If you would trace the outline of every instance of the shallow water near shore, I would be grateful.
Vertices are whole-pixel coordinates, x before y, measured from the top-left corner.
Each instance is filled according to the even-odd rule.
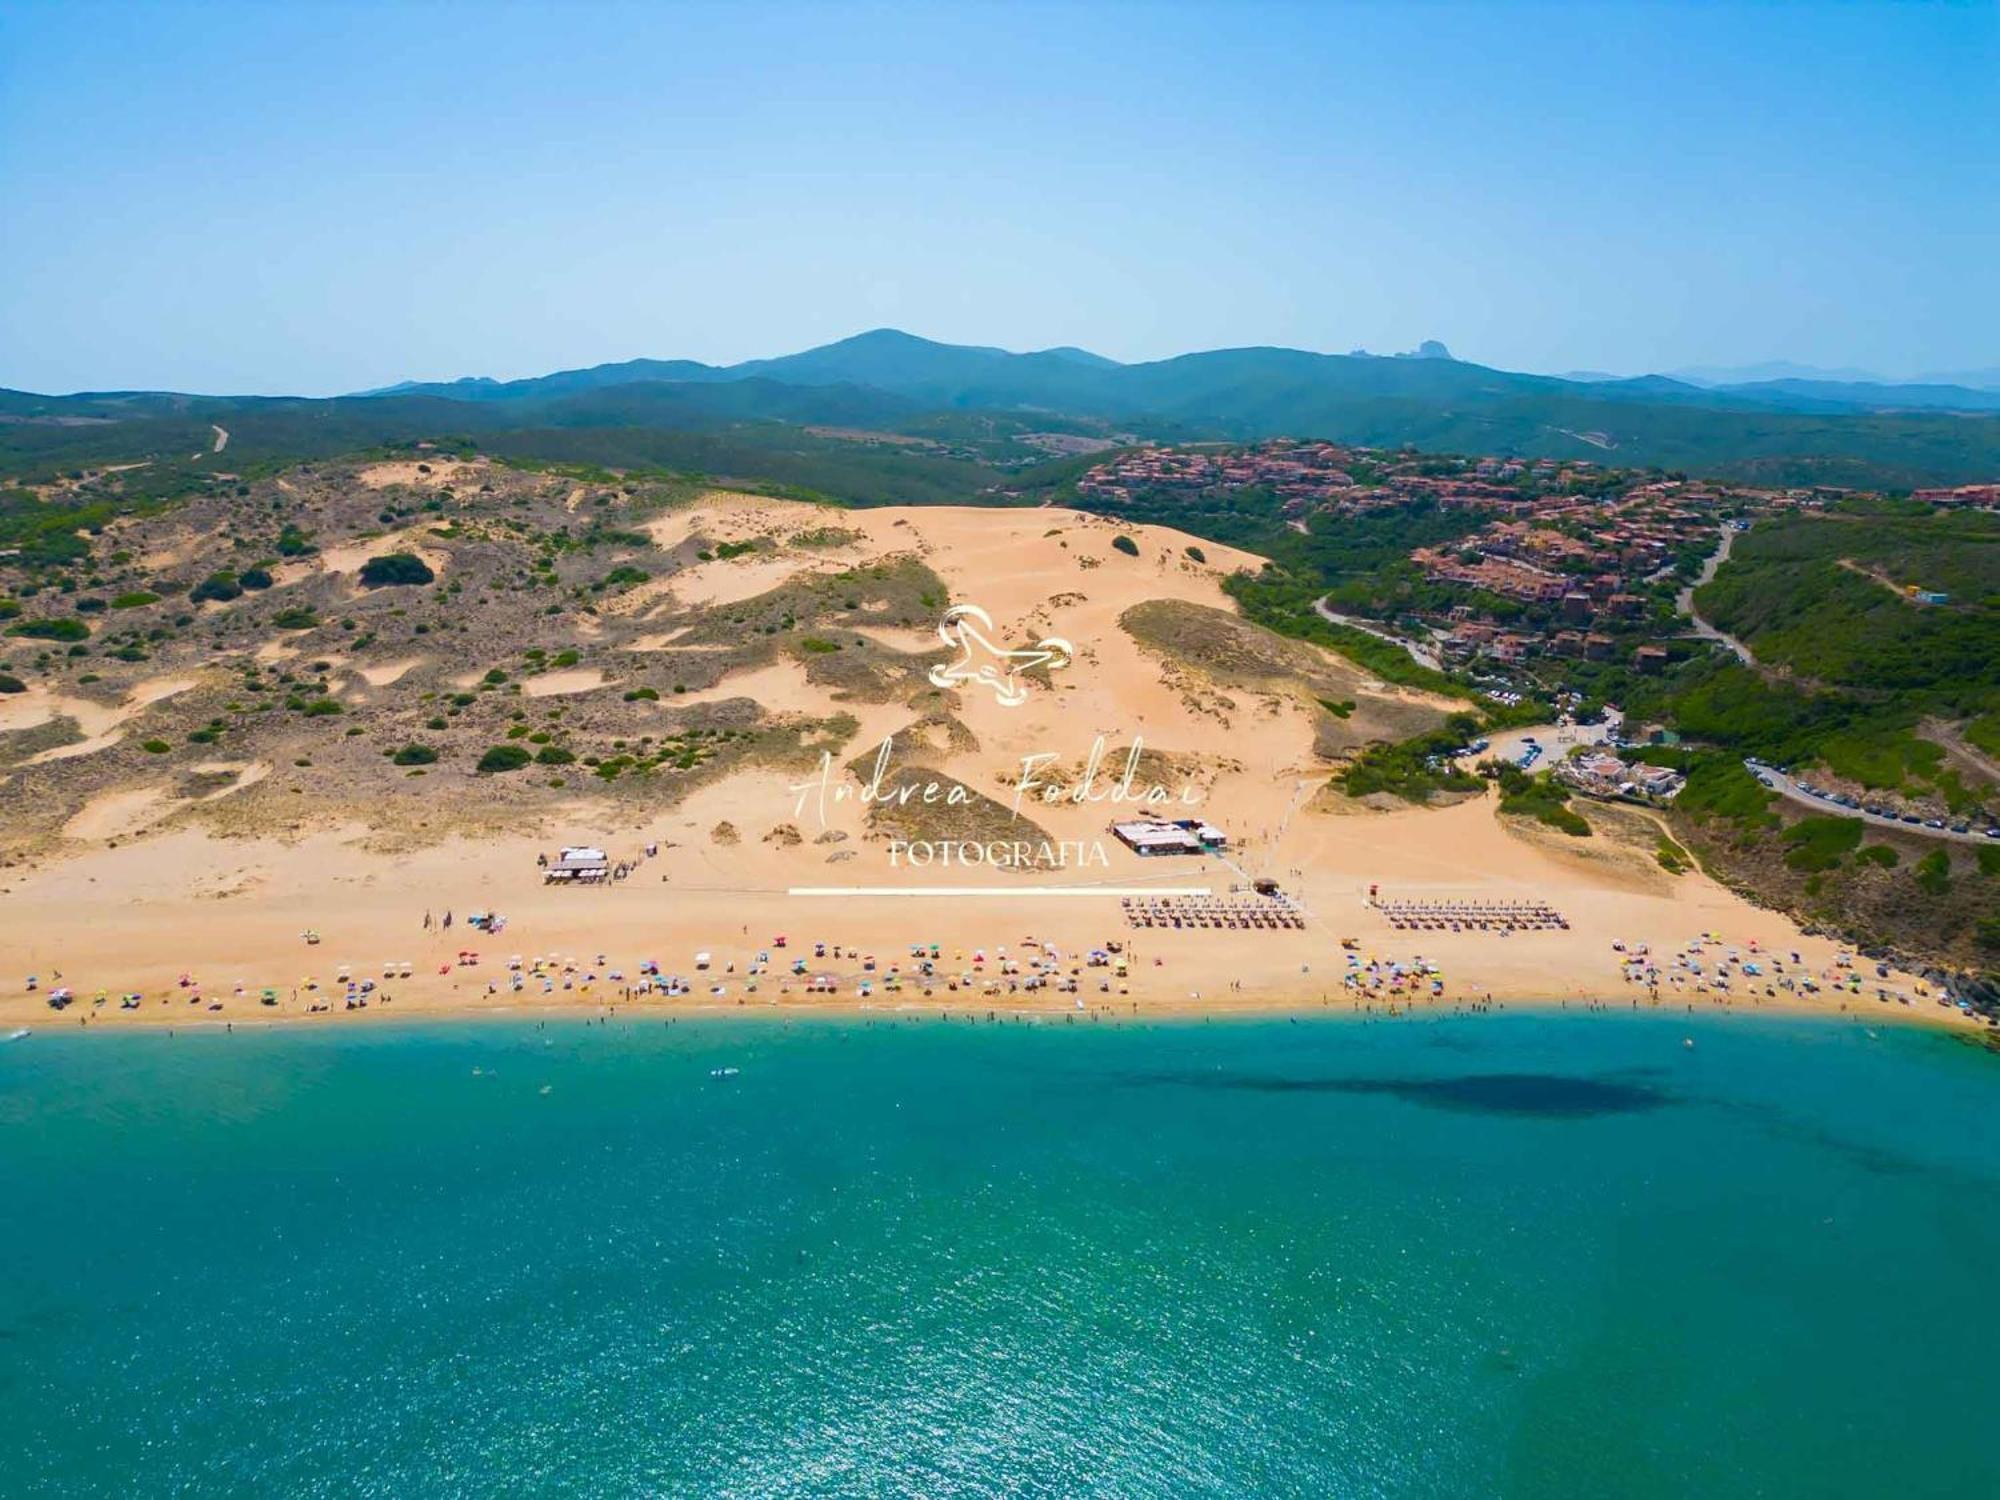
[[[37,1034],[0,1054],[0,1408],[9,1414],[5,1493],[479,1494],[846,1493],[1933,1495],[2000,1493],[2000,1458],[1976,1418],[2000,1328],[1988,1281],[2000,1258],[2000,1061],[1927,1029],[1795,1020],[1537,1015],[1369,1023],[1315,1018],[1135,1023],[621,1019],[102,1036]]]

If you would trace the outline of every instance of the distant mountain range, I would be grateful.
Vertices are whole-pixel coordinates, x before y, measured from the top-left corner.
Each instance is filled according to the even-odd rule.
[[[879,329],[800,353],[721,366],[686,360],[639,359],[505,382],[479,377],[439,383],[406,382],[362,395],[425,395],[484,401],[538,400],[601,387],[646,383],[709,384],[758,378],[793,385],[848,384],[873,388],[920,402],[963,408],[1036,408],[1109,417],[1170,415],[1178,419],[1260,423],[1273,407],[1309,413],[1327,399],[1366,397],[1487,399],[1504,391],[1602,400],[1761,407],[1794,412],[1927,409],[1973,412],[2000,411],[2000,370],[1970,373],[1992,377],[1992,388],[1943,381],[1887,382],[1860,371],[1823,371],[1782,363],[1623,378],[1587,372],[1555,377],[1509,372],[1455,360],[1441,342],[1427,341],[1408,356],[1330,355],[1273,347],[1207,351],[1154,362],[1126,364],[1071,346],[1018,354],[994,347],[940,344],[892,329]]]
[[[284,457],[445,435],[539,453],[629,464],[698,450],[639,434],[727,432],[798,460],[786,473],[812,472],[802,454],[815,429],[840,428],[851,449],[854,431],[923,435],[971,462],[1020,460],[994,446],[1043,429],[1176,440],[1319,437],[1373,445],[1650,465],[1733,478],[1891,487],[1970,481],[2000,476],[2000,391],[1953,383],[1897,384],[1801,375],[1785,366],[1736,371],[1770,377],[1710,384],[1669,376],[1567,378],[1505,371],[1459,360],[1434,341],[1405,356],[1328,355],[1278,347],[1220,349],[1130,365],[1070,346],[1023,353],[937,342],[881,328],[804,352],[722,366],[681,359],[637,359],[523,379],[414,382],[327,400],[116,392],[57,397],[0,391],[0,473],[80,454],[111,462],[185,444],[181,458],[201,448],[210,423],[230,431],[229,460]]]
[[[1792,381],[1871,386],[1910,387],[1960,386],[1983,391],[2000,391],[2000,365],[1961,371],[1924,373],[1904,380],[1857,368],[1823,368],[1786,361],[1769,361],[1764,363],[1738,366],[1703,366],[1687,367],[1667,372],[1672,378],[1703,386],[1721,386]]]

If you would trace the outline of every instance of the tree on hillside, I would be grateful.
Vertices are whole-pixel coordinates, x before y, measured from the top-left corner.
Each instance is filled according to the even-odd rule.
[[[418,556],[405,552],[380,555],[366,560],[360,571],[360,581],[370,587],[430,584],[436,576],[429,566]]]

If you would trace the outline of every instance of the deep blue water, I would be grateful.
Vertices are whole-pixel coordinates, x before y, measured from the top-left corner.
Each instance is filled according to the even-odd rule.
[[[7,1495],[1251,1494],[1517,1496],[2000,1495],[2000,1449],[1981,1431],[2000,1353],[2000,1062],[1940,1036],[1831,1023],[1506,1016],[1383,1024],[1347,1020],[1098,1025],[832,1021],[479,1023],[85,1037],[46,1032],[0,1050],[0,1485]]]

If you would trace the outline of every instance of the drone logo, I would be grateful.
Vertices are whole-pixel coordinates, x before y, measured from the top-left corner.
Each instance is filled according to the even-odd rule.
[[[941,640],[957,653],[955,660],[932,667],[928,681],[941,688],[956,688],[974,682],[991,690],[1000,706],[1016,707],[1028,700],[1029,687],[1019,674],[1040,667],[1055,671],[1072,665],[1075,653],[1069,642],[1055,637],[1045,638],[1029,649],[1007,650],[993,643],[994,624],[989,614],[977,605],[964,604],[948,608],[937,629]]]

